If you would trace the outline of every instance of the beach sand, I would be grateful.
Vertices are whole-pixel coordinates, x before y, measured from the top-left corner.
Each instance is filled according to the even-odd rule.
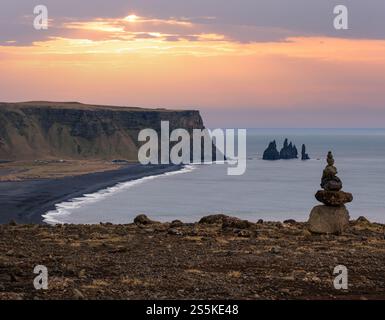
[[[143,178],[141,177],[156,175],[167,172],[181,169],[181,166],[173,165],[149,165],[145,166],[138,164],[130,164],[111,167],[116,169],[72,176],[68,176],[52,179],[30,179],[22,181],[14,181],[0,182],[0,223],[7,223],[12,220],[19,223],[43,223],[42,214],[54,209],[54,205],[61,202],[90,193],[113,186],[118,183]],[[69,173],[74,171],[68,171]]]

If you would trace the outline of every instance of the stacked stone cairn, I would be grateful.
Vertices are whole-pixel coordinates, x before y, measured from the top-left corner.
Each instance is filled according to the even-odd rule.
[[[321,183],[322,190],[317,191],[315,198],[320,202],[324,204],[316,206],[312,209],[308,223],[309,229],[312,233],[323,234],[340,234],[349,226],[349,213],[344,204],[351,202],[353,198],[352,194],[341,191],[343,186],[341,180],[337,175],[337,170],[334,164],[334,159],[331,151],[327,156],[327,165],[323,172]]]

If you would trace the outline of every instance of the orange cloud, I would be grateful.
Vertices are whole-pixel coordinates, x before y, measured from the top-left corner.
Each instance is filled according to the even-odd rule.
[[[223,33],[217,33],[186,20],[171,19],[165,20],[129,15],[119,19],[96,19],[89,21],[73,21],[62,24],[67,33],[42,41],[35,41],[32,46],[16,47],[11,45],[0,47],[0,95],[6,100],[80,100],[86,102],[124,105],[182,107],[190,106],[220,108],[268,108],[278,111],[282,109],[324,107],[326,112],[337,105],[348,112],[350,106],[368,106],[379,109],[385,104],[383,89],[385,82],[385,40],[361,40],[324,37],[290,37],[281,42],[242,42],[235,40]]]

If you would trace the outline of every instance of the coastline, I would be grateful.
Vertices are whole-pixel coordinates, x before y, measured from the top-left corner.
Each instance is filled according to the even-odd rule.
[[[0,182],[0,224],[8,223],[12,220],[18,223],[28,224],[31,223],[44,224],[42,215],[47,212],[55,209],[55,204],[67,201],[73,198],[82,196],[83,194],[93,193],[106,188],[111,187],[119,183],[143,178],[148,176],[159,175],[168,172],[180,170],[183,167],[179,165],[152,165],[130,164],[118,169],[75,176],[65,177],[57,179],[43,179],[8,182]]]

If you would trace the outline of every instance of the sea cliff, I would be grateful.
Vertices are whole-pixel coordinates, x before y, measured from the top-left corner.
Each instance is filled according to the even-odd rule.
[[[139,146],[137,139],[140,129],[151,128],[159,132],[161,120],[170,122],[170,130],[177,128],[183,128],[189,131],[193,129],[203,129],[204,127],[199,111],[189,110],[146,109],[142,108],[88,105],[75,102],[60,103],[52,102],[28,102],[24,103],[0,103],[0,160],[69,159],[102,159],[109,160],[116,159],[137,160],[137,153]]]

